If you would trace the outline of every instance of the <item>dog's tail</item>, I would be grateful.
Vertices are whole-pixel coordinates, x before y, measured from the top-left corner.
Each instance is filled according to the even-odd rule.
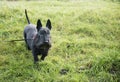
[[[27,10],[25,8],[25,12],[26,18],[28,22],[29,25],[30,23],[30,21],[27,14]]]

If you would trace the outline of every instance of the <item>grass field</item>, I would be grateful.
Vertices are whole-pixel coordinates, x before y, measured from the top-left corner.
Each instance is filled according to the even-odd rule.
[[[62,0],[50,1],[47,0],[43,1],[10,1],[12,2],[4,1],[0,1],[0,82],[120,82],[120,1],[118,0],[75,0],[77,1],[71,0]],[[51,20],[52,24],[51,37],[52,35],[52,46],[49,52],[49,54],[44,61],[39,61],[39,63],[35,65],[33,61],[32,53],[26,49],[24,41],[20,42],[6,42],[10,40],[23,39],[23,32],[24,28],[27,23],[24,11],[26,8],[28,11],[28,15],[31,23],[36,24],[38,18],[40,18],[44,27],[48,18]]]

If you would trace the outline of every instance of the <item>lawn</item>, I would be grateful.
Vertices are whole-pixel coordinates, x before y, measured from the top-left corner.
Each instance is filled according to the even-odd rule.
[[[120,82],[120,1],[118,0],[62,0],[43,0],[39,1],[0,1],[0,58],[0,82]],[[52,46],[50,50],[48,55],[44,61],[40,61],[36,64],[33,63],[33,57],[31,52],[26,49],[24,41],[20,41],[10,42],[8,41],[23,39],[23,33],[24,27],[28,24],[24,12],[27,8],[29,18],[32,24],[36,24],[38,19],[40,19],[44,27],[48,18],[51,20],[52,26],[51,32]]]

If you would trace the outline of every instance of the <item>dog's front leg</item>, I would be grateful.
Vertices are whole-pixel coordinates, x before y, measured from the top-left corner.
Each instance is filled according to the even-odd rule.
[[[34,56],[34,63],[38,62],[38,55],[36,54],[32,55]]]
[[[42,54],[41,59],[42,60],[44,60],[47,55],[48,54]]]
[[[36,51],[32,50],[32,53],[34,58],[34,62],[35,64],[38,60],[38,54],[34,52]]]

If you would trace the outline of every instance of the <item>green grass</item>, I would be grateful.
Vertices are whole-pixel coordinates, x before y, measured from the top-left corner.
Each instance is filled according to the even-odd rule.
[[[46,1],[40,1],[39,2],[35,1],[14,1],[10,2],[6,1],[0,1],[0,58],[0,82],[119,82],[120,80],[120,23],[120,4],[119,0],[95,0],[97,1],[91,0],[79,0],[75,1],[69,0]],[[23,32],[24,28],[27,23],[24,11],[27,8],[29,18],[32,24],[36,24],[38,18],[40,18],[44,27],[48,18],[51,20],[52,24],[51,37],[52,35],[52,47],[50,50],[48,55],[45,60],[40,62],[36,65],[33,64],[33,59],[31,51],[28,51],[25,46],[25,42],[5,42],[7,41],[17,39],[23,39]]]

